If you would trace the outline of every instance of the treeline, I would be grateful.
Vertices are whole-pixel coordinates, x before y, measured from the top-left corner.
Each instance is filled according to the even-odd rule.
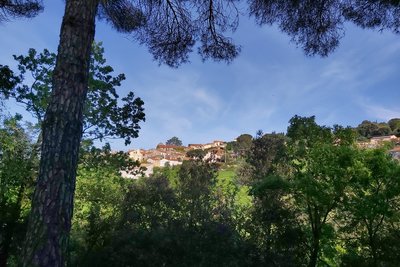
[[[400,138],[400,118],[393,118],[385,122],[381,122],[365,120],[361,122],[358,126],[352,128],[357,137],[355,138],[358,140],[366,140],[374,137],[391,135],[395,135]],[[227,143],[227,150],[239,155],[243,156],[243,152],[247,151],[252,145],[253,136],[249,134],[242,134],[234,141]]]
[[[120,170],[131,172],[138,166],[123,153],[111,153],[110,147],[96,148],[88,141],[83,142],[77,178],[74,213],[68,259],[68,266],[397,266],[400,261],[400,213],[399,209],[400,183],[400,165],[383,150],[377,149],[360,150],[354,145],[357,135],[353,129],[336,126],[330,128],[316,124],[314,117],[294,117],[290,121],[287,134],[256,134],[248,148],[240,150],[243,156],[238,159],[233,170],[197,159],[184,162],[182,166],[159,169],[152,177],[135,180],[121,178]],[[22,248],[38,164],[37,144],[31,136],[35,136],[35,130],[23,125],[19,117],[2,119],[0,130],[0,247],[1,265],[16,266]]]
[[[395,118],[391,119],[387,122],[373,122],[366,120],[365,120],[355,128],[355,129],[362,139],[363,138],[369,138],[377,136],[394,135],[395,135],[400,138],[400,118]]]

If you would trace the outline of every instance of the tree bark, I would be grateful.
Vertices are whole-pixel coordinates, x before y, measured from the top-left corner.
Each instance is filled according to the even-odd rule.
[[[86,97],[88,85],[89,59],[95,32],[95,19],[99,0],[67,0],[62,24],[56,65],[53,76],[53,89],[51,98],[42,127],[43,140],[41,148],[41,158],[38,178],[32,202],[32,206],[22,259],[22,266],[47,266],[52,267],[65,266],[71,221],[73,210],[73,203],[79,147],[82,135],[83,107]]]
[[[308,267],[313,267],[317,266],[318,257],[320,246],[320,228],[319,226],[314,229],[313,230],[312,242],[310,259],[309,262]]]

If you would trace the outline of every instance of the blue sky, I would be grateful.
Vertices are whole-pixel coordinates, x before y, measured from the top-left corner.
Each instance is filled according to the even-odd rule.
[[[359,29],[351,25],[346,25],[346,34],[337,50],[327,58],[306,57],[301,49],[297,48],[286,35],[273,27],[258,27],[251,18],[242,17],[238,31],[231,35],[235,41],[242,46],[242,52],[232,64],[218,63],[210,61],[203,63],[197,54],[193,53],[190,58],[191,62],[176,69],[158,65],[145,47],[132,40],[129,36],[117,33],[107,24],[98,22],[96,32],[96,40],[103,42],[107,63],[114,67],[116,73],[125,73],[127,78],[119,92],[121,97],[131,90],[145,101],[146,122],[142,124],[139,138],[135,139],[130,146],[125,147],[122,140],[111,140],[113,149],[150,148],[176,135],[185,143],[205,143],[214,140],[232,140],[243,133],[255,134],[257,130],[282,132],[286,130],[290,118],[296,114],[304,116],[316,115],[318,123],[328,125],[337,124],[355,126],[363,120],[384,121],[394,117],[400,117],[400,36],[390,33]],[[15,66],[12,55],[25,54],[31,47],[41,51],[44,47],[56,52],[63,9],[63,0],[49,0],[45,2],[45,11],[33,19],[7,22],[0,25],[0,33],[2,37],[0,53],[0,64]],[[10,110],[15,111],[21,110],[13,105]]]

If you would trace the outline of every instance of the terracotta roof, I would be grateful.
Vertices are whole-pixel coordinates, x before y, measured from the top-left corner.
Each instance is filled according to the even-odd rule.
[[[395,135],[391,135],[389,136],[380,136],[372,137],[371,139],[379,140],[384,139],[396,139],[396,136]]]
[[[390,149],[390,152],[400,152],[400,146],[398,146],[394,147],[391,151]]]

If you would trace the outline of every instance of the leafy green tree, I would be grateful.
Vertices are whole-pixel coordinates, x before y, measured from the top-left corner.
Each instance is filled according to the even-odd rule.
[[[178,186],[179,198],[182,202],[181,203],[185,216],[183,217],[187,218],[187,224],[189,228],[192,228],[199,224],[204,224],[210,217],[213,199],[212,188],[216,182],[216,169],[207,163],[198,160],[196,161],[185,161],[180,168],[178,175]]]
[[[274,133],[270,134],[264,134],[261,132],[259,132],[254,140],[253,140],[251,148],[247,154],[246,161],[253,166],[255,170],[254,174],[260,178],[262,178],[272,173],[276,173],[277,169],[279,168],[278,164],[283,161],[286,154],[286,148],[285,144],[287,140],[283,134],[278,134]]]
[[[319,143],[323,143],[325,142],[330,143],[334,143],[334,138],[331,133],[331,129],[325,126],[318,125],[315,121],[315,116],[307,117],[303,117],[296,115],[290,119],[289,124],[287,131],[287,138],[288,136],[293,144],[294,144],[297,151],[295,152],[299,155],[306,155],[308,146],[309,148]]]
[[[369,138],[376,136],[380,136],[389,135],[392,131],[388,124],[386,123],[381,123],[371,122],[366,120],[356,127],[360,135],[364,137]]]
[[[311,245],[309,266],[316,266],[321,252],[330,253],[323,250],[329,249],[331,241],[335,238],[334,233],[334,228],[330,219],[343,200],[346,190],[354,176],[355,169],[354,168],[357,164],[356,152],[352,149],[348,147],[326,145],[313,148],[309,153],[307,158],[304,162],[297,164],[294,176],[294,185],[293,192],[295,200],[302,210],[307,215],[308,225],[310,228],[310,245]]]
[[[388,121],[388,124],[390,128],[393,131],[391,132],[397,136],[400,136],[400,118],[393,118]]]
[[[15,86],[19,81],[18,77],[14,74],[14,73],[8,66],[4,66],[0,64],[0,90],[10,90],[15,87]]]
[[[29,135],[20,123],[20,116],[5,119],[1,124],[0,129],[0,228],[0,266],[7,266],[7,263],[15,262],[17,256],[20,252],[22,247],[22,241],[24,236],[28,213],[30,208],[30,197],[32,190],[38,164],[38,156]]]
[[[117,89],[125,79],[125,74],[112,75],[114,71],[111,66],[107,65],[104,56],[104,49],[101,43],[93,43],[92,51],[90,61],[89,85],[87,99],[84,109],[84,118],[83,135],[84,139],[99,139],[120,137],[125,139],[126,144],[130,143],[131,139],[137,137],[140,127],[138,123],[145,120],[144,114],[143,101],[139,98],[135,98],[133,92],[128,93],[127,97],[121,98],[122,106],[119,105],[119,96],[116,91]],[[50,52],[46,49],[39,53],[34,49],[30,49],[27,55],[13,56],[18,63],[19,74],[9,82],[12,86],[0,88],[0,92],[7,98],[12,98],[19,103],[25,105],[26,110],[30,112],[40,125],[42,124],[46,108],[49,102],[52,88],[51,81],[56,59],[56,55]],[[28,84],[24,82],[26,75],[33,78]]]
[[[177,137],[175,136],[166,141],[166,145],[170,145],[181,146],[183,145],[182,141]]]
[[[149,177],[133,181],[129,186],[121,206],[121,216],[110,239],[105,241],[103,247],[98,249],[94,255],[91,263],[95,262],[97,266],[129,266],[133,265],[146,266],[246,266],[240,262],[246,262],[246,248],[245,244],[230,223],[228,218],[221,215],[221,208],[215,200],[218,195],[215,189],[215,171],[213,167],[203,161],[188,161],[168,174],[176,177],[166,177],[163,171]]]
[[[296,209],[289,204],[288,200],[290,196],[290,183],[286,176],[288,175],[287,150],[286,146],[287,138],[282,134],[263,134],[260,130],[253,140],[252,145],[246,156],[248,182],[251,186],[250,192],[253,197],[253,206],[251,212],[251,216],[246,229],[249,234],[253,244],[257,246],[257,261],[264,266],[301,266],[305,263],[304,251],[306,243],[305,236],[296,217]]]
[[[378,127],[376,124],[371,122],[367,120],[364,120],[362,123],[357,126],[357,130],[361,136],[368,138],[371,138],[374,134],[377,131]]]
[[[206,151],[201,149],[192,149],[194,150],[190,150],[186,153],[187,157],[188,157],[194,160],[203,160],[203,159],[206,155]]]
[[[241,135],[237,137],[234,144],[233,145],[233,150],[236,154],[240,156],[244,156],[247,151],[251,148],[252,142],[253,137],[249,134],[241,134]]]
[[[344,257],[343,261],[346,266],[351,266],[355,264],[363,264],[363,266],[394,266],[398,264],[399,257],[397,253],[400,249],[399,245],[390,241],[399,231],[399,227],[400,220],[398,206],[398,202],[400,194],[400,166],[398,162],[394,160],[382,149],[361,151],[364,170],[356,178],[351,185],[351,189],[348,192],[342,211],[343,227],[346,253]],[[391,244],[389,247],[386,243]]]
[[[241,162],[237,171],[238,177],[238,181],[242,184],[250,185],[264,178],[273,172],[277,166],[275,166],[279,161],[281,162],[286,150],[285,145],[286,140],[283,134],[264,134],[260,130],[245,153],[245,162]]]
[[[314,117],[303,118],[296,116],[290,120],[290,124],[287,135],[290,139],[288,146],[293,170],[292,179],[292,193],[296,204],[302,213],[306,216],[309,235],[309,244],[310,250],[308,266],[317,266],[322,251],[323,256],[330,258],[329,255],[332,250],[335,233],[331,218],[338,207],[343,201],[347,189],[358,173],[362,171],[359,167],[359,156],[356,148],[352,146],[352,143],[347,141],[352,139],[352,133],[350,129],[332,131],[330,128],[316,124]],[[333,133],[341,133],[341,140]],[[349,136],[343,139],[343,134],[347,132]]]
[[[238,224],[232,220],[236,214],[233,209],[237,208],[241,203],[237,203],[235,197],[238,192],[238,190],[234,184],[225,182],[217,177],[217,170],[215,165],[198,160],[196,161],[185,161],[181,167],[178,175],[177,194],[177,198],[180,204],[181,223],[185,226],[187,235],[185,245],[189,248],[199,247],[197,251],[187,251],[188,257],[185,265],[190,266],[224,266],[247,265],[249,261],[239,255],[246,255],[247,245],[235,230]]]
[[[122,216],[112,239],[107,243],[103,251],[99,251],[98,255],[102,260],[98,266],[127,266],[131,265],[144,266],[173,266],[173,263],[177,263],[177,257],[182,261],[182,249],[180,245],[182,233],[182,226],[177,221],[179,220],[176,215],[179,206],[177,202],[176,195],[167,178],[163,176],[157,175],[143,179],[139,179],[129,186],[124,198],[122,205]]]
[[[383,122],[382,123],[378,123],[378,127],[379,127],[376,133],[375,134],[379,136],[383,136],[391,134],[392,131],[390,127],[387,123]]]
[[[96,265],[99,250],[102,250],[106,242],[108,242],[115,230],[118,221],[122,215],[122,203],[129,186],[132,184],[132,180],[121,177],[121,171],[134,172],[138,166],[137,162],[131,160],[126,153],[112,153],[108,144],[101,149],[93,147],[90,143],[83,145],[78,171],[74,213],[72,224],[72,234],[69,264],[81,266]]]
[[[363,122],[356,127],[356,129],[361,136],[366,138],[370,138],[376,136],[383,136],[391,134],[393,131],[388,123],[382,122],[381,123],[373,122],[366,120],[363,121]]]
[[[251,236],[252,243],[256,244],[258,253],[257,257],[261,266],[305,266],[307,259],[305,256],[307,249],[307,238],[306,234],[302,228],[302,222],[298,218],[300,214],[291,200],[291,185],[289,180],[281,176],[271,174],[266,176],[253,185],[251,192],[254,197],[254,203],[250,221],[247,230]]]
[[[400,128],[400,118],[392,118],[394,119],[390,119],[388,122],[389,127],[390,125],[391,130],[396,130],[394,129]]]

